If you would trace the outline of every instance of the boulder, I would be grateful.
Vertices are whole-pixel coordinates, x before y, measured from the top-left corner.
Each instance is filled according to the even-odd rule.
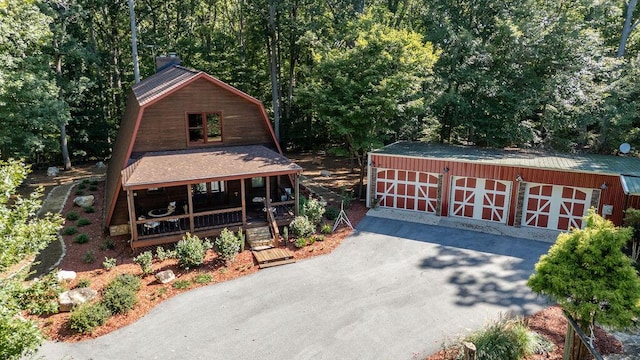
[[[59,171],[58,167],[48,167],[47,172],[47,176],[52,177],[58,176],[59,175]]]
[[[93,195],[90,195],[86,196],[79,196],[74,198],[74,204],[81,207],[85,207],[92,206],[94,202],[94,197]]]
[[[157,281],[163,284],[166,284],[171,282],[175,279],[175,275],[172,270],[165,270],[155,274],[155,277]]]
[[[57,273],[57,278],[59,282],[68,281],[70,281],[76,278],[76,272],[74,271],[60,270]]]
[[[59,310],[61,312],[66,312],[71,311],[73,307],[90,301],[97,297],[98,294],[97,291],[87,287],[82,288],[78,288],[63,292],[58,296]]]
[[[95,166],[96,168],[101,169],[106,167],[105,163],[101,161],[100,161],[95,164]]]
[[[323,170],[321,171],[320,172],[320,176],[327,177],[331,177],[332,175],[333,174],[329,171],[327,170]]]

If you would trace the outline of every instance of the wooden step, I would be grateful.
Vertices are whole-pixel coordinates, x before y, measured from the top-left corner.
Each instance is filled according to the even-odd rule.
[[[268,226],[264,226],[266,227],[250,228],[245,231],[247,241],[251,249],[255,250],[259,248],[272,247],[273,245],[273,238],[270,230]]]
[[[252,252],[258,263],[259,268],[263,268],[286,264],[295,262],[295,259],[293,257],[293,253],[287,249],[279,248],[273,248],[260,251],[254,251]]]

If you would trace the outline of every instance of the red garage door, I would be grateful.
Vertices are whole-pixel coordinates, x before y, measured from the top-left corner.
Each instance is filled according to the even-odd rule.
[[[523,209],[523,225],[528,226],[545,228],[557,230],[568,230],[571,228],[582,228],[583,224],[582,217],[586,215],[588,209],[591,202],[593,191],[592,189],[555,185],[533,184],[527,184]]]
[[[420,172],[400,170],[380,169],[377,172],[376,189],[376,198],[379,206],[393,208],[421,211],[435,213],[437,208],[438,176],[435,174]]]
[[[507,219],[511,183],[508,181],[504,181],[467,177],[453,177],[452,184],[450,211],[451,216],[463,217],[506,223]]]

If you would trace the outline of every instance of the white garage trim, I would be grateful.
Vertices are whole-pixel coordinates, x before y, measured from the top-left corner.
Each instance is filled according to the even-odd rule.
[[[384,207],[420,211],[431,213],[437,213],[438,191],[438,175],[429,173],[412,171],[389,169],[377,169],[376,178],[376,190],[375,197],[378,201],[378,205]]]
[[[569,230],[572,228],[581,228],[584,226],[582,219],[587,213],[590,206],[593,194],[593,189],[556,185],[529,183],[526,186],[523,208],[523,226],[547,228],[557,230]]]
[[[507,223],[510,196],[511,182],[497,180],[467,177],[462,177],[454,176],[452,179],[450,202],[450,216],[470,218],[481,220],[485,220],[502,223]]]

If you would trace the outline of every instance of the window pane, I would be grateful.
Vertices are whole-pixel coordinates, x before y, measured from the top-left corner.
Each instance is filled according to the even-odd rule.
[[[188,114],[189,129],[190,128],[202,128],[203,125],[202,120],[202,114]]]
[[[252,178],[252,188],[257,188],[264,187],[264,178],[260,177],[256,177],[258,178]]]
[[[202,114],[188,114],[188,119],[189,127],[188,131],[189,137],[189,142],[204,142],[203,129]]]
[[[224,192],[224,182],[219,181],[221,182],[213,181],[215,182],[211,182],[211,191],[214,192]]]
[[[193,185],[193,192],[196,194],[206,194],[207,192],[206,183],[201,183]]]
[[[207,142],[214,142],[222,140],[221,133],[220,114],[214,113],[206,114],[207,122]]]

